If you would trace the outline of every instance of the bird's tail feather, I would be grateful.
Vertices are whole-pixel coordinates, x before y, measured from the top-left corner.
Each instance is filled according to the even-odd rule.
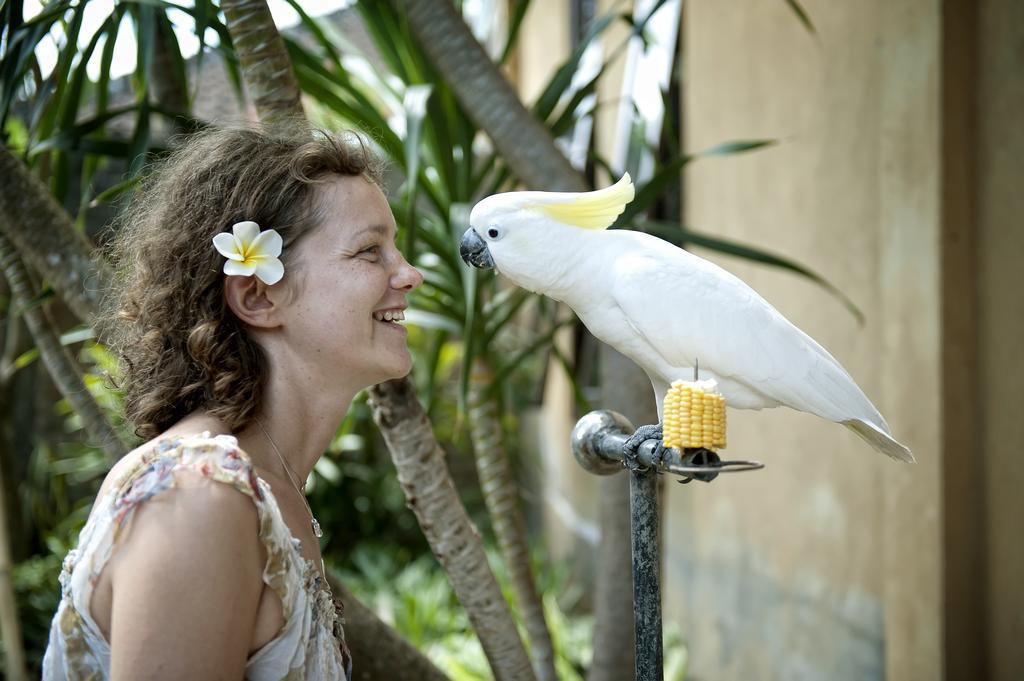
[[[878,451],[894,459],[909,463],[915,462],[915,458],[909,449],[897,441],[877,426],[865,421],[857,419],[853,419],[841,422]]]

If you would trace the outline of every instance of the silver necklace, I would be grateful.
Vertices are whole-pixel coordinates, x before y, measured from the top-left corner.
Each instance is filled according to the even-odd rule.
[[[323,534],[322,530],[309,505],[306,497],[297,483],[296,476],[294,476],[279,449],[259,419],[255,417],[254,418],[276,453],[281,462],[290,481],[303,501],[309,513],[313,533],[317,538],[321,538]]]

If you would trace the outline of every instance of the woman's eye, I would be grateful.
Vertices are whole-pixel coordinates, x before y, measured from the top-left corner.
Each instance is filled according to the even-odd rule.
[[[367,255],[374,259],[379,257],[381,248],[377,245],[373,245],[363,249],[360,252],[360,254]]]

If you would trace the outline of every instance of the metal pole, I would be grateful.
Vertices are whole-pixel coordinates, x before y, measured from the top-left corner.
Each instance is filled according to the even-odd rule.
[[[635,630],[635,668],[637,681],[663,681],[663,643],[660,592],[660,557],[658,549],[659,524],[657,475],[653,469],[630,472],[630,501],[632,521],[632,560]]]
[[[674,449],[659,450],[657,441],[651,439],[642,443],[636,450],[637,470],[630,470],[630,492],[636,659],[635,669],[637,681],[663,681],[663,642],[661,610],[658,495],[657,481],[659,472],[680,475],[682,483],[695,479],[710,483],[720,473],[756,470],[764,466],[755,461],[721,461],[715,453],[703,449],[680,452]],[[612,410],[592,411],[577,421],[571,437],[573,455],[584,469],[598,475],[611,475],[623,470],[624,446],[634,429],[629,420]]]

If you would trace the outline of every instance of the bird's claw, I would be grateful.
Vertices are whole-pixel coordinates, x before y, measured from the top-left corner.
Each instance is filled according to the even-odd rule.
[[[678,481],[682,484],[688,483],[695,479],[704,482],[712,482],[719,474],[715,469],[721,467],[721,460],[717,453],[711,450],[700,448],[684,450],[683,465],[691,467],[695,467],[706,468],[708,472],[704,472],[694,473]]]
[[[623,445],[623,462],[625,467],[631,471],[638,472],[646,471],[650,467],[640,463],[637,453],[640,446],[646,441],[652,439],[656,440],[655,455],[655,463],[660,462],[665,451],[662,443],[663,433],[661,424],[639,426]]]

